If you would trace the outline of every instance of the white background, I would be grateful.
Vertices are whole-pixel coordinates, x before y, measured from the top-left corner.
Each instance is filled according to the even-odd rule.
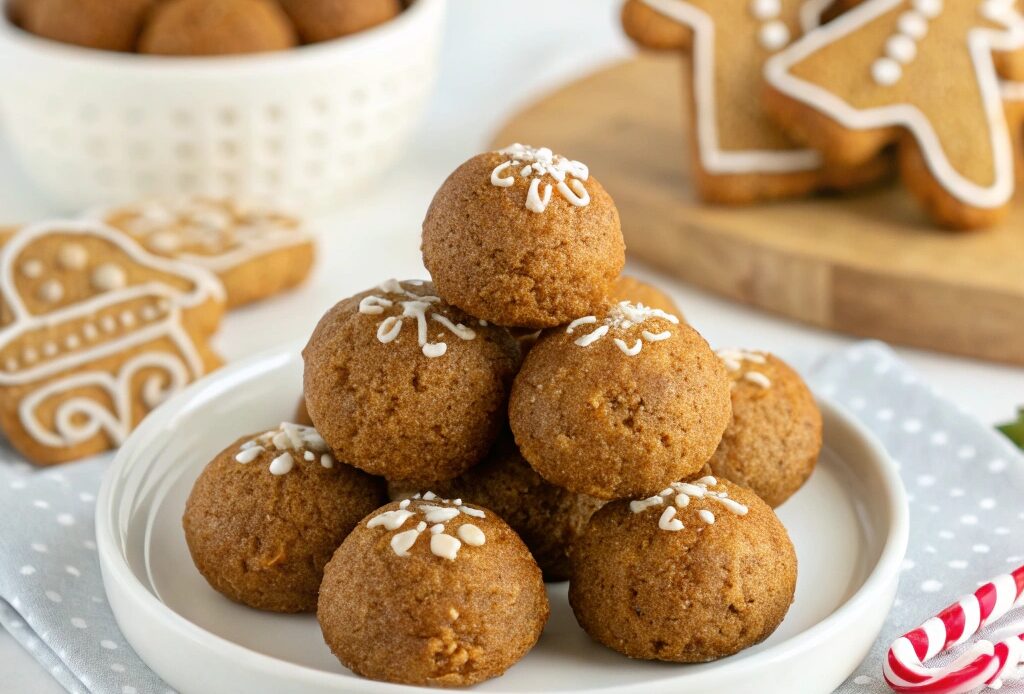
[[[323,241],[319,266],[308,285],[284,297],[229,315],[216,343],[226,358],[233,359],[307,336],[320,315],[337,300],[392,277],[425,277],[419,254],[420,222],[435,190],[453,168],[482,149],[508,115],[567,80],[630,54],[632,50],[617,27],[618,0],[517,0],[513,2],[450,1],[440,84],[419,138],[400,165],[373,189],[334,215],[317,220]],[[769,350],[804,361],[849,343],[851,339],[772,317],[713,297],[631,262],[628,271],[665,288],[675,297],[687,317],[715,346],[742,346]],[[943,392],[987,423],[1008,420],[1024,399],[1024,370],[900,349],[900,354]],[[0,691],[44,694],[63,691],[5,632],[0,633]],[[26,221],[53,213],[10,165],[6,148],[0,147],[0,223]],[[587,114],[565,114],[570,118],[585,118]],[[1024,306],[1019,327],[1024,331]]]

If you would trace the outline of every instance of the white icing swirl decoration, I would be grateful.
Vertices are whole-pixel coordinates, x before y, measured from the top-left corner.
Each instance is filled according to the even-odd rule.
[[[566,328],[566,334],[574,334],[577,329],[587,325],[597,325],[592,331],[575,339],[575,344],[582,347],[587,347],[601,339],[614,330],[618,332],[625,331],[651,320],[660,319],[676,325],[680,322],[677,317],[662,310],[645,306],[641,303],[633,304],[627,301],[622,301],[613,306],[601,321],[595,316],[586,316],[572,321]],[[635,356],[641,352],[644,344],[663,341],[671,337],[673,332],[666,330],[660,331],[642,330],[640,339],[635,339],[631,346],[619,336],[612,339],[622,352],[628,356]]]
[[[385,317],[377,326],[377,338],[383,345],[395,341],[401,332],[404,319],[410,317],[416,319],[417,329],[417,340],[423,354],[429,358],[437,358],[447,354],[447,342],[429,342],[428,337],[429,321],[435,322],[462,340],[468,341],[476,338],[476,332],[461,323],[456,323],[441,313],[430,310],[441,301],[439,297],[431,295],[420,295],[405,289],[401,282],[393,279],[379,285],[378,289],[383,293],[403,297],[396,301],[385,296],[369,295],[360,300],[358,311],[364,315],[380,315],[397,304],[402,309],[401,313]]]
[[[492,171],[490,179],[492,185],[499,187],[512,187],[517,174],[531,181],[525,205],[531,212],[544,213],[552,198],[552,183],[544,180],[546,176],[553,180],[554,187],[567,202],[578,207],[586,207],[590,201],[590,195],[584,184],[589,178],[589,168],[582,163],[553,153],[551,149],[544,147],[536,148],[516,143],[497,152],[510,158],[499,165]]]
[[[277,476],[287,474],[294,468],[296,454],[303,452],[301,458],[306,461],[319,460],[321,466],[329,469],[334,467],[335,460],[324,440],[314,428],[293,423],[283,422],[277,429],[271,430],[243,443],[234,457],[239,464],[250,464],[266,451],[280,452],[273,459],[268,468],[270,473]]]
[[[462,499],[446,500],[428,491],[400,502],[398,509],[385,512],[371,518],[366,524],[367,528],[381,527],[389,531],[399,530],[411,519],[415,519],[417,515],[422,518],[415,525],[392,536],[390,543],[391,548],[398,557],[408,557],[419,536],[429,529],[429,549],[433,555],[452,561],[456,559],[462,546],[467,545],[472,547],[485,545],[486,539],[484,532],[470,521],[463,522],[455,530],[455,535],[448,534],[446,524],[462,516],[473,518],[485,518],[484,511],[464,505]]]
[[[653,508],[663,508],[657,524],[662,531],[677,532],[682,530],[686,527],[681,520],[676,517],[679,510],[687,508],[694,499],[703,502],[705,506],[713,503],[738,516],[745,516],[749,511],[748,507],[730,498],[727,491],[712,489],[720,484],[714,476],[705,476],[693,482],[675,482],[656,495],[645,499],[630,502],[629,506],[632,514],[639,514]],[[697,509],[696,515],[706,525],[712,525],[717,521],[714,512],[708,508]]]
[[[755,384],[765,389],[770,388],[772,383],[769,377],[762,372],[754,370],[748,365],[744,371],[744,364],[767,365],[767,357],[762,353],[736,349],[720,349],[716,353],[729,372],[744,380]],[[730,386],[735,388],[735,379]]]

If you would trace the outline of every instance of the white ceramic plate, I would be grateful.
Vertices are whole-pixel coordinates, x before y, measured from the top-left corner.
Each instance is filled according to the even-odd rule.
[[[300,393],[302,365],[296,350],[262,356],[228,367],[196,384],[153,413],[122,447],[103,483],[96,511],[99,554],[109,602],[128,642],[159,675],[181,692],[305,693],[417,691],[361,679],[342,667],[326,648],[314,617],[272,615],[233,604],[209,588],[190,560],[179,521],[192,483],[208,461],[223,447],[242,434],[264,429],[290,418]],[[824,402],[825,448],[819,466],[806,486],[779,510],[795,544],[800,564],[795,602],[781,627],[766,642],[732,657],[705,665],[677,665],[632,661],[591,642],[576,623],[566,600],[566,583],[549,585],[553,614],[537,647],[502,677],[475,688],[491,692],[592,691],[631,693],[675,692],[721,694],[756,691],[760,694],[831,691],[856,667],[876,637],[893,600],[907,540],[908,521],[903,489],[893,465],[878,444],[845,413]]]

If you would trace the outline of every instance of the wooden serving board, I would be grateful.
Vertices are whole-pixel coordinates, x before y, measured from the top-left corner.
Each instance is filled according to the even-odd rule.
[[[1024,364],[1024,204],[1019,205],[1000,228],[970,234],[932,229],[899,183],[844,197],[819,197],[747,207],[707,206],[696,199],[688,177],[689,143],[682,100],[682,63],[677,56],[644,56],[598,72],[566,87],[518,114],[494,138],[499,147],[516,141],[546,146],[586,163],[618,203],[629,253],[685,280],[725,296],[817,326],[887,341],[997,361]]]

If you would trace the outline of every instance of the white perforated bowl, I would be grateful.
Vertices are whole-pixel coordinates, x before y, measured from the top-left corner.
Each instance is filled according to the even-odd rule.
[[[57,204],[70,210],[157,194],[204,193],[270,197],[322,209],[374,180],[400,155],[424,109],[435,78],[445,0],[416,0],[401,16],[378,27],[343,39],[280,52],[238,57],[176,58],[115,53],[74,47],[35,37],[0,19],[0,111],[12,151],[31,179]]]

